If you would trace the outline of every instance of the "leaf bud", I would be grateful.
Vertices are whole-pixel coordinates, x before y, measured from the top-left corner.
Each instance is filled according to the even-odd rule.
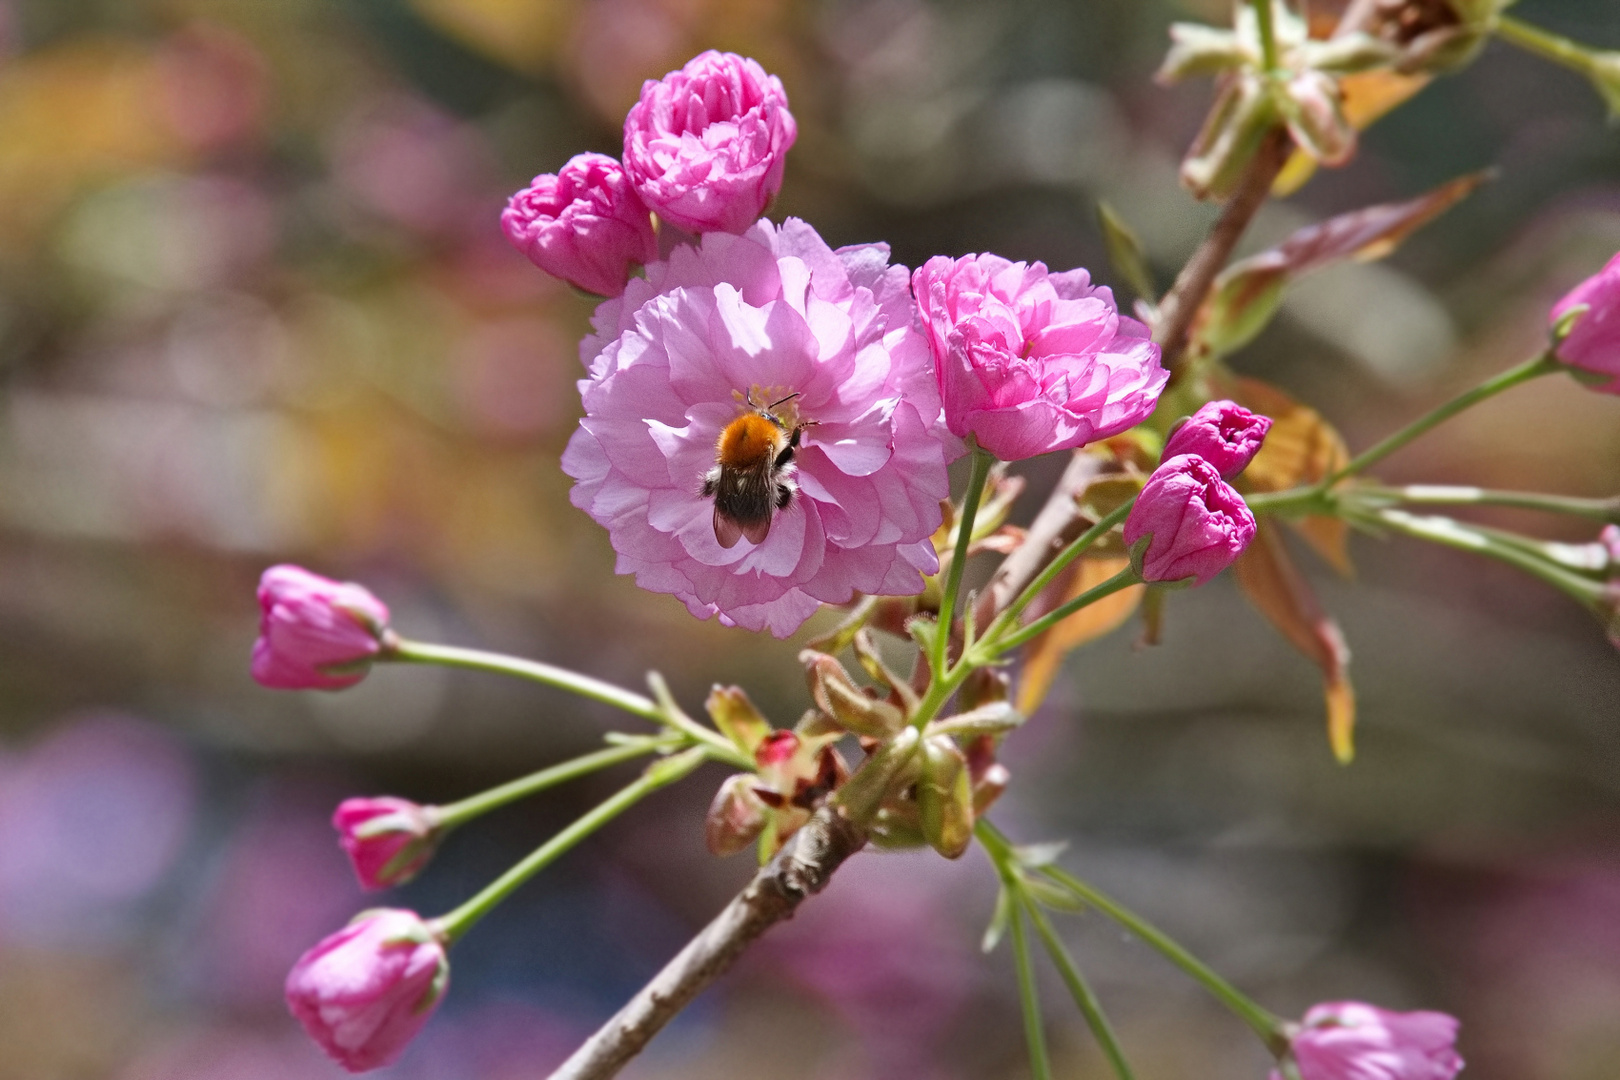
[[[863,825],[870,823],[899,780],[904,778],[904,771],[916,756],[921,737],[916,728],[907,726],[874,750],[835,795],[834,800],[850,820]]]
[[[753,790],[755,779],[751,774],[736,774],[723,782],[709,808],[705,822],[705,839],[708,849],[717,856],[728,856],[746,848],[756,839],[765,826],[768,816],[767,807]]]
[[[760,743],[771,731],[770,724],[755,706],[741,687],[715,684],[705,702],[705,707],[716,728],[746,754],[753,754]]]
[[[1182,183],[1199,199],[1224,199],[1232,194],[1245,170],[1276,120],[1276,109],[1263,79],[1249,72],[1225,75],[1216,103],[1203,128],[1182,162],[1180,173]]]
[[[1297,146],[1312,158],[1327,166],[1342,165],[1354,154],[1357,138],[1355,129],[1345,117],[1341,104],[1342,95],[1337,80],[1321,71],[1306,71],[1294,76],[1281,86],[1277,96],[1277,105]]]
[[[878,738],[887,737],[906,725],[903,710],[888,702],[877,700],[855,684],[839,662],[833,657],[809,649],[800,653],[800,661],[806,665],[807,680],[812,699],[820,710],[834,718],[844,729],[859,735]]]
[[[922,742],[922,775],[918,782],[917,797],[923,835],[932,847],[947,858],[957,858],[965,852],[972,839],[974,819],[972,786],[966,757],[948,736],[930,736]]]

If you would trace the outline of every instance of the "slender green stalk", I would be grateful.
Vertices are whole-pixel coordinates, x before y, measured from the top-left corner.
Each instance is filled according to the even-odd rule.
[[[994,458],[987,452],[975,446],[972,457],[972,470],[962,509],[957,538],[953,551],[940,609],[938,628],[929,660],[936,678],[947,669],[951,631],[954,625],[956,605],[973,533],[973,527],[986,481]]]
[[[1270,1048],[1279,1053],[1287,1046],[1281,1020],[1247,997],[1180,945],[1146,921],[1093,887],[1056,866],[1047,866],[1040,869],[1040,873],[1068,890],[1079,899],[1101,912],[1150,945],[1179,967],[1248,1024]]]
[[[992,641],[1014,624],[1026,607],[1076,559],[1127,517],[1135,502],[1134,498],[1101,518],[1054,558],[1024,589],[993,622],[983,635],[984,640]]]
[[[1280,68],[1280,60],[1275,38],[1271,0],[1250,0],[1251,6],[1255,14],[1262,52],[1262,58],[1266,73],[1277,72]]]
[[[1591,50],[1573,41],[1505,14],[1497,15],[1494,28],[1496,35],[1506,41],[1535,54],[1589,76],[1593,73],[1593,58]]]
[[[1023,904],[1015,899],[1010,912],[1009,927],[1013,945],[1026,1038],[1029,1049],[1032,1077],[1036,1080],[1051,1080],[1051,1073],[1031,955],[1024,922]]]
[[[1479,505],[1511,507],[1563,514],[1603,522],[1620,524],[1620,498],[1586,498],[1531,492],[1498,491],[1468,486],[1436,485],[1408,485],[1400,487],[1367,487],[1370,494],[1387,497],[1403,503],[1443,505]]]
[[[695,744],[708,748],[711,756],[750,771],[757,766],[751,755],[745,754],[729,739],[716,731],[706,728],[689,717],[679,706],[661,674],[654,671],[648,673],[647,680],[658,705],[660,722],[685,735]]]
[[[1322,481],[1318,487],[1325,491],[1347,477],[1358,474],[1451,417],[1487,399],[1534,378],[1559,370],[1560,364],[1549,350],[1490,379],[1444,404],[1383,440]]]
[[[1543,555],[1521,544],[1508,542],[1502,537],[1445,517],[1412,515],[1400,510],[1389,509],[1378,512],[1368,520],[1406,535],[1497,559],[1524,571],[1571,596],[1587,606],[1597,603],[1604,595],[1604,587],[1574,571],[1553,562]]]
[[[538,771],[467,798],[436,808],[438,822],[445,828],[455,827],[492,810],[593,772],[658,751],[671,745],[666,739],[643,738],[587,754]]]
[[[998,641],[991,642],[986,650],[991,657],[1007,652],[1032,639],[1081,609],[1127,587],[1142,582],[1134,568],[1128,566],[1117,574],[1043,616],[1033,621]]]
[[[468,648],[434,645],[400,639],[382,653],[377,659],[441,665],[514,676],[552,686],[617,708],[650,721],[662,723],[664,718],[657,704],[646,697],[594,678],[546,663]]]
[[[434,921],[436,927],[448,941],[455,941],[493,908],[528,880],[602,826],[652,792],[682,779],[710,756],[706,748],[696,747],[674,756],[654,763],[636,780],[574,822],[455,910]]]
[[[1044,913],[1026,894],[1024,900],[1031,921],[1087,1023],[1111,1063],[1118,1080],[1134,1080],[1134,1076],[1113,1029],[1097,998]]]
[[[977,666],[976,657],[964,657],[955,667],[942,675],[936,670],[925,693],[912,717],[912,724],[920,729],[933,718]]]

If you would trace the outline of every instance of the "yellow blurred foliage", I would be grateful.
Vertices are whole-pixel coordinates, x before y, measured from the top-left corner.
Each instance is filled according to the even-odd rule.
[[[470,49],[511,68],[527,73],[538,73],[550,66],[567,37],[581,5],[579,0],[410,0],[411,5],[422,18]]]

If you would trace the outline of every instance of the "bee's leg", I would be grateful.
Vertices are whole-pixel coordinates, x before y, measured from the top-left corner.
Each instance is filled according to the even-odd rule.
[[[721,468],[716,464],[705,476],[701,492],[702,497],[713,497],[717,492],[721,476]]]
[[[795,427],[786,445],[776,456],[773,463],[773,470],[779,470],[793,460],[795,451],[800,444],[802,427]]]

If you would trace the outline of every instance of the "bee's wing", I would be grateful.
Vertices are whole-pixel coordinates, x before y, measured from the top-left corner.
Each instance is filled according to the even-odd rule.
[[[714,510],[713,517],[713,528],[716,539],[722,548],[729,549],[735,546],[744,533],[743,527],[734,519],[724,513],[717,504]],[[769,524],[767,520],[766,530]]]
[[[765,517],[753,521],[742,523],[741,528],[742,533],[750,542],[756,546],[763,543],[767,537],[771,526],[772,517],[768,512]]]

